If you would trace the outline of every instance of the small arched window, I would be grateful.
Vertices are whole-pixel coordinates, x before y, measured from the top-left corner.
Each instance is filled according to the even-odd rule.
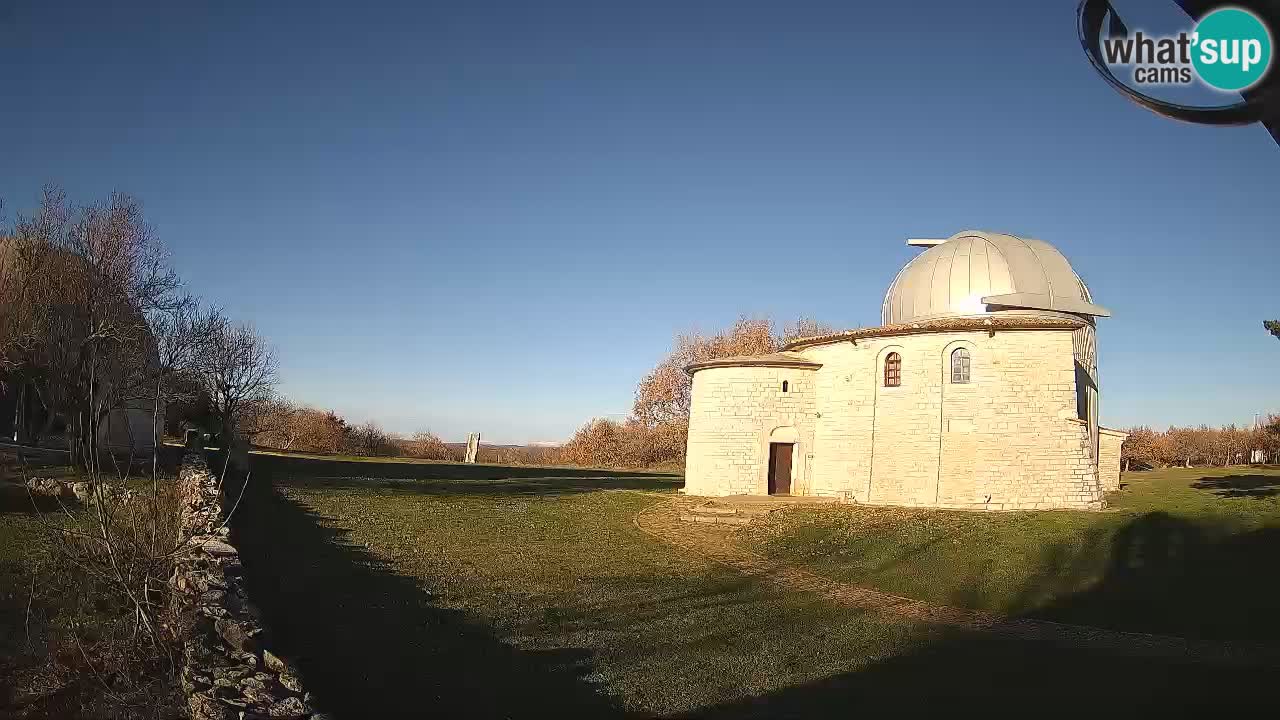
[[[971,378],[971,357],[968,349],[962,347],[953,351],[951,355],[951,382],[954,384],[966,384],[970,382]]]
[[[783,393],[787,393],[789,389],[789,384],[787,380],[783,380],[781,385],[781,389]]]
[[[899,387],[901,383],[901,358],[898,353],[894,352],[886,356],[884,367],[884,387]]]

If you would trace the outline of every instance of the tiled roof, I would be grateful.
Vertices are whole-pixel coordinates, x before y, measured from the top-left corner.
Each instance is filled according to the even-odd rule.
[[[1083,321],[1027,315],[1006,314],[975,317],[951,317],[915,322],[849,330],[837,333],[798,339],[787,343],[783,349],[787,351],[866,338],[888,337],[939,332],[985,330],[992,332],[999,330],[1073,330],[1086,325]]]
[[[755,356],[734,356],[703,361],[691,364],[685,368],[687,373],[692,374],[699,370],[715,367],[741,367],[750,366],[773,367],[784,367],[808,369],[818,369],[821,364],[795,354],[781,352]]]

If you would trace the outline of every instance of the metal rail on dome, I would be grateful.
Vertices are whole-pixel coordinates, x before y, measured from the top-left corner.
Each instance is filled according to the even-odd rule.
[[[1045,310],[1071,313],[1101,317],[1110,317],[1111,313],[1107,308],[1086,301],[1055,295],[1032,293],[1008,293],[981,297],[981,302],[985,304],[1013,308]]]

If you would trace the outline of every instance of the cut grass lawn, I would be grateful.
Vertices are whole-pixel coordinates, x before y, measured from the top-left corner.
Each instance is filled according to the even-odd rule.
[[[254,456],[254,487],[237,517],[235,538],[243,550],[251,596],[263,611],[274,647],[295,660],[320,704],[338,717],[402,716],[535,717],[675,716],[711,717],[836,715],[859,709],[927,710],[939,706],[1053,700],[1054,709],[1073,707],[1155,712],[1250,705],[1271,671],[1133,659],[937,629],[830,605],[810,594],[775,590],[644,535],[633,523],[635,514],[678,486],[678,478],[579,470],[422,465],[425,480],[414,482],[404,463],[354,464]],[[1026,535],[1012,515],[971,516],[975,523],[993,523],[986,536],[970,527],[955,547]],[[1080,530],[1059,513],[1042,513],[1040,537],[1068,541]],[[795,528],[800,539],[813,536],[801,511],[789,511],[776,521]],[[1056,574],[1027,559],[1021,572],[1034,581]],[[813,516],[846,529],[848,522],[820,510]],[[823,553],[799,553],[797,561],[811,563]]]
[[[1175,469],[1125,474],[1123,489],[1108,498],[1111,511],[1103,513],[1064,511],[984,514],[941,510],[837,506],[783,510],[744,530],[740,542],[769,557],[802,566],[830,578],[937,603],[1126,630],[1280,645],[1280,616],[1275,612],[1280,581],[1274,570],[1280,546],[1280,468]]]

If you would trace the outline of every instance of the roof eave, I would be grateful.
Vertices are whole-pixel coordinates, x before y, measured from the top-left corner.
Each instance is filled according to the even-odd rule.
[[[1078,319],[1037,317],[1033,315],[979,315],[963,317],[947,317],[916,322],[855,329],[837,333],[794,340],[784,346],[783,351],[792,351],[820,345],[851,341],[867,338],[888,337],[947,332],[984,331],[1074,330],[1087,325],[1086,321]]]
[[[791,359],[765,358],[728,358],[716,359],[690,364],[684,368],[685,372],[691,376],[701,370],[713,368],[740,367],[770,367],[815,370],[821,367],[821,363],[806,360],[799,358]]]

